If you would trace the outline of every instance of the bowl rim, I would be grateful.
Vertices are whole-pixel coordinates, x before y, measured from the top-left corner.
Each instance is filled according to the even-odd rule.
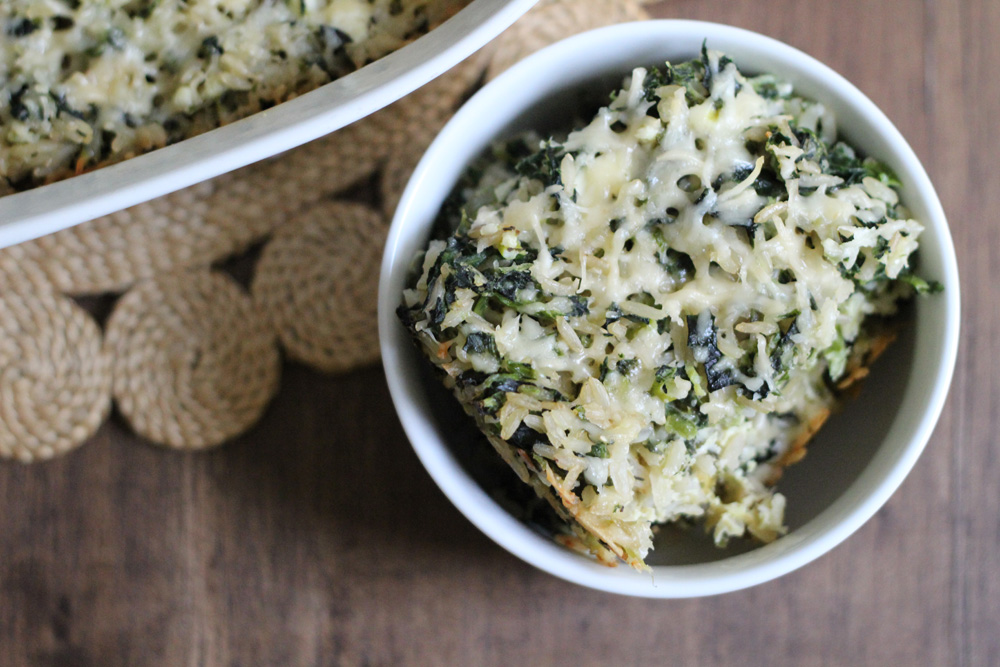
[[[474,0],[432,31],[360,69],[269,109],[207,132],[133,158],[57,182],[0,197],[0,248],[37,238],[204,181],[303,144],[340,129],[392,103],[434,79],[476,51],[526,13],[538,0]]]
[[[750,587],[786,574],[818,558],[854,533],[885,503],[909,473],[928,442],[944,406],[956,363],[960,323],[960,285],[954,246],[941,203],[920,160],[895,126],[868,97],[834,70],[801,51],[775,39],[740,28],[711,22],[666,19],[612,25],[562,40],[526,58],[482,88],[455,115],[424,154],[404,191],[388,234],[381,270],[379,292],[379,335],[385,375],[399,419],[419,459],[449,500],[487,536],[521,559],[557,577],[598,590],[641,597],[678,598],[712,595]],[[444,158],[450,135],[483,113],[497,113],[511,121],[533,104],[526,101],[507,111],[504,102],[507,94],[558,63],[569,64],[577,52],[652,38],[668,39],[695,36],[717,43],[737,43],[758,54],[766,54],[804,70],[834,98],[856,107],[883,136],[895,155],[910,167],[913,191],[923,198],[928,214],[924,222],[938,244],[946,290],[934,298],[943,298],[946,316],[940,336],[940,357],[935,365],[932,387],[923,400],[919,419],[906,422],[907,444],[892,457],[881,448],[859,477],[833,503],[800,528],[770,544],[739,555],[704,564],[654,566],[646,576],[627,567],[607,568],[581,557],[539,535],[500,508],[463,470],[435,435],[426,416],[415,403],[402,376],[401,326],[395,318],[401,274],[412,258],[399,256],[398,247],[424,181],[432,176],[434,164]]]

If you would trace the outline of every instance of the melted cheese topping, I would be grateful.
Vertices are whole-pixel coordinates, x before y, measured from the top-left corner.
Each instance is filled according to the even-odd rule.
[[[684,518],[702,518],[720,544],[745,533],[767,542],[783,533],[784,498],[767,485],[794,458],[830,411],[834,384],[860,367],[871,340],[864,326],[869,315],[890,315],[910,287],[895,279],[905,273],[922,227],[899,207],[890,172],[835,143],[834,120],[820,104],[798,98],[768,77],[748,81],[724,55],[706,52],[700,60],[656,73],[638,68],[594,119],[561,142],[550,140],[525,157],[513,144],[498,148],[479,185],[458,193],[465,210],[451,239],[432,242],[415,286],[406,292],[400,314],[502,456],[558,509],[596,553],[606,549],[639,567],[652,544],[652,525]]]
[[[469,0],[187,0],[183,2],[144,0],[11,0],[0,4],[0,193],[67,176],[94,165],[118,161],[230,122],[312,89],[387,54],[452,15]]]

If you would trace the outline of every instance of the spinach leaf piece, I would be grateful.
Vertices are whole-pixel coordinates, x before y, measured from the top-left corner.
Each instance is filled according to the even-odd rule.
[[[515,170],[520,176],[540,181],[546,187],[554,185],[562,185],[561,174],[561,162],[567,153],[561,145],[552,141],[544,141],[537,152],[519,160],[515,166]]]
[[[468,334],[464,345],[463,350],[471,354],[486,354],[495,357],[500,357],[495,343],[495,339],[493,335],[485,332],[473,332]]]
[[[705,310],[699,316],[687,316],[688,334],[687,344],[693,353],[696,361],[703,364],[708,382],[708,389],[710,393],[737,382],[731,370],[718,367],[722,355],[717,346],[717,330],[712,312]]]

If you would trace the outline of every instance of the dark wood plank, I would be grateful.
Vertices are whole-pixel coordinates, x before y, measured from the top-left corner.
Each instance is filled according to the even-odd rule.
[[[943,158],[932,173],[950,218],[963,280],[963,338],[956,378],[952,391],[954,449],[949,540],[954,549],[952,617],[958,655],[962,664],[1000,665],[1000,512],[1000,459],[997,454],[1000,399],[997,329],[1000,324],[1000,302],[992,273],[1000,260],[1000,249],[990,232],[1000,201],[994,186],[1000,173],[1000,157],[985,138],[993,131],[1000,102],[1000,87],[993,73],[1000,64],[1000,9],[994,2],[927,3],[936,18],[937,77],[932,109],[932,153]]]
[[[219,451],[190,455],[165,452],[138,441],[115,419],[89,444],[66,458],[39,466],[0,465],[0,665],[189,664],[193,665],[432,664],[656,662],[822,665],[865,664],[1000,665],[1000,460],[995,452],[1000,404],[997,330],[1000,308],[990,271],[1000,260],[990,225],[1000,206],[996,185],[1000,164],[992,139],[1000,97],[1000,5],[986,0],[872,2],[673,0],[652,6],[654,15],[724,21],[778,37],[823,60],[855,82],[895,121],[927,165],[951,220],[963,274],[963,346],[949,403],[925,455],[890,503],[839,549],[785,578],[747,591],[698,601],[644,601],[609,596],[568,584],[526,566],[481,535],[447,502],[420,466],[398,426],[378,367],[331,379],[289,365],[281,393],[257,429]]]

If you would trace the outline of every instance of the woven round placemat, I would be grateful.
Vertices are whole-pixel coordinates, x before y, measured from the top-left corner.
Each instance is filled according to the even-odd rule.
[[[401,147],[393,153],[387,161],[379,177],[379,188],[381,211],[386,220],[391,221],[412,175],[428,146],[416,147],[408,148]]]
[[[0,285],[48,285],[67,294],[84,294],[118,290],[143,277],[149,277],[176,267],[211,259],[229,250],[231,245],[225,230],[211,228],[204,223],[208,199],[218,186],[218,181],[209,181],[29,242],[0,250]]]
[[[280,359],[271,330],[245,291],[228,275],[203,270],[162,276],[140,283],[123,296],[116,305],[107,325],[106,348],[112,356],[113,392],[118,407],[135,431],[153,442],[179,449],[199,449],[217,445],[243,432],[256,422],[279,387]]]
[[[377,269],[387,228],[379,213],[361,204],[331,201],[321,203],[279,230],[263,249],[252,284],[252,294],[274,327],[279,339],[290,357],[326,372],[337,372],[377,360],[376,305]]]
[[[376,172],[390,150],[394,139],[384,111],[357,122],[330,135],[264,161],[250,165],[234,172],[211,200],[207,214],[207,221],[214,226],[228,229],[227,220],[248,220],[264,233],[252,236],[260,238],[316,203],[371,177]]]
[[[91,317],[66,297],[44,289],[26,293],[11,291],[0,293],[0,458],[14,459],[26,463],[48,459],[76,448],[92,436],[108,414],[111,402],[111,379],[109,358],[102,349],[100,330]]]

